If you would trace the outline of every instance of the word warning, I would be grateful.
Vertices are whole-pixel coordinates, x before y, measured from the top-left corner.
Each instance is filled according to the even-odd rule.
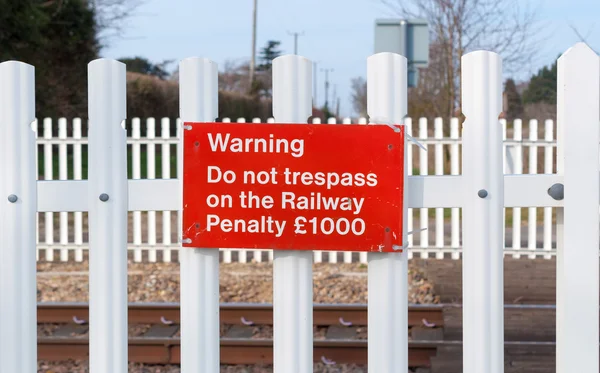
[[[183,173],[183,246],[201,248],[248,248],[257,249],[393,252],[402,250],[402,235],[404,164],[404,126],[392,127],[385,125],[265,124],[259,123],[185,123]]]

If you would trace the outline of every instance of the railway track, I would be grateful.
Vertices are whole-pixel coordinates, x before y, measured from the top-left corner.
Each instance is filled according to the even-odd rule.
[[[321,330],[321,337],[314,340],[313,359],[329,364],[367,364],[367,342],[364,338],[368,318],[367,305],[338,305],[314,304],[313,320],[315,328]],[[179,303],[130,303],[128,309],[128,324],[133,325],[146,325],[141,334],[129,338],[129,361],[150,364],[179,364],[180,348],[179,328],[180,316]],[[220,308],[221,325],[228,327],[220,341],[221,364],[272,364],[273,342],[270,338],[255,339],[251,336],[256,329],[273,327],[273,312],[271,304],[224,304]],[[42,303],[38,305],[38,326],[53,326],[50,335],[38,337],[38,359],[52,361],[88,359],[89,349],[87,333],[88,307],[87,303]],[[409,309],[409,328],[441,329],[443,323],[442,305],[412,305]],[[439,342],[416,341],[409,341],[409,366],[414,367],[429,367],[431,357],[435,356]],[[362,329],[363,339],[359,336]]]
[[[456,305],[411,305],[408,310],[409,338],[409,366],[413,368],[425,368],[427,372],[438,372],[439,367],[453,366],[460,372],[462,361],[462,324],[461,307]],[[273,316],[272,304],[229,304],[225,303],[220,306],[221,333],[220,350],[220,362],[227,365],[242,364],[247,365],[272,364],[273,348],[272,334]],[[366,365],[368,353],[366,336],[368,319],[367,304],[338,305],[314,304],[313,321],[315,334],[313,355],[315,362]],[[179,305],[174,303],[131,303],[128,308],[129,338],[129,362],[149,364],[178,364],[180,360],[180,314]],[[532,363],[553,366],[555,346],[555,307],[551,305],[505,305],[505,349],[510,373],[517,367]],[[89,355],[88,334],[88,305],[84,303],[40,303],[38,307],[38,358],[45,361],[87,360]]]

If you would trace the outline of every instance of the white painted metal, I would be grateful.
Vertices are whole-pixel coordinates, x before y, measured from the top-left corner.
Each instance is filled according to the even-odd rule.
[[[163,143],[161,148],[162,174],[162,179],[167,180],[171,178],[170,148],[171,144]],[[162,210],[162,244],[166,246],[171,245],[171,211],[167,210]],[[162,118],[161,123],[161,135],[162,139],[166,140],[170,139],[170,122],[169,118]],[[162,252],[162,256],[163,262],[171,262],[171,249],[164,249]],[[177,195],[176,191],[171,194]]]
[[[558,126],[559,154],[557,162],[557,173],[564,175],[565,196],[564,213],[564,230],[557,254],[556,373],[583,372],[599,372],[599,358],[598,344],[600,338],[599,327],[600,279],[598,249],[600,242],[600,221],[598,211],[600,203],[599,153],[600,131],[600,59],[586,44],[578,43],[558,59]]]
[[[261,123],[261,119],[259,118],[253,118],[252,121],[252,123]]]
[[[150,141],[146,144],[147,176],[148,181],[156,178],[156,167],[155,144],[151,141],[155,139],[155,128],[156,124],[154,118],[148,118],[146,123],[147,129],[146,137]],[[147,240],[149,248],[148,253],[148,262],[156,262],[156,248],[152,247],[156,245],[156,211],[150,209],[147,213],[147,233],[148,235]]]
[[[544,231],[543,248],[546,252],[552,250],[552,207],[545,207],[544,210],[543,227]],[[547,145],[544,149],[544,160],[545,164],[544,169],[545,174],[553,174],[553,148],[551,145]],[[554,140],[553,129],[553,120],[545,120],[545,141],[550,142]],[[544,259],[551,259],[551,255],[545,255]]]
[[[134,250],[134,262],[142,262],[142,249],[139,247],[142,243],[142,212],[137,210],[133,212],[133,244],[138,246],[138,248]],[[137,141],[132,144],[132,179],[137,180],[141,179],[141,142]],[[133,118],[131,122],[132,124],[132,138],[135,140],[141,140],[141,122],[140,118]]]
[[[53,248],[54,244],[54,214],[51,212],[46,212],[45,217],[45,243],[50,247],[45,250],[45,257],[46,261],[53,261],[54,256],[54,252]],[[47,142],[44,146],[44,180],[53,180],[53,158],[52,145]],[[43,131],[44,139],[48,140],[52,139],[52,121],[49,117],[43,120]]]
[[[194,373],[198,372],[219,373],[219,250],[215,248],[203,249],[181,248],[179,252],[180,265],[181,339],[181,365],[182,373]],[[179,66],[180,76],[180,116],[183,122],[213,122],[218,114],[218,102],[217,63],[203,58],[189,58],[181,61]],[[182,188],[177,193],[180,199],[179,210],[182,206]],[[184,130],[181,136],[180,151],[183,150]],[[183,164],[179,161],[179,175],[182,175]],[[179,228],[178,234],[180,235],[183,229]]]
[[[368,350],[368,373],[406,373],[408,368],[408,258],[407,247],[401,253],[368,253]],[[367,64],[368,114],[371,118],[375,118],[398,124],[403,124],[407,109],[407,61],[405,57],[391,53],[379,53],[368,57]],[[404,208],[402,242],[407,242],[407,231],[406,227],[407,209]],[[405,163],[408,145],[405,140]],[[408,202],[406,193],[404,193],[404,203]],[[405,172],[404,179],[405,186],[407,180]]]
[[[83,250],[79,247],[83,245],[83,211],[76,211],[74,214],[74,243],[78,246],[75,250],[75,261],[79,262],[83,261]],[[82,180],[82,143],[75,143],[73,147],[73,172],[74,180]],[[82,125],[80,117],[73,120],[73,138],[78,141],[82,136]],[[83,200],[87,201],[87,193]]]
[[[128,369],[127,280],[127,163],[126,132],[122,126],[126,117],[126,68],[124,64],[115,60],[105,59],[93,60],[88,66],[89,138],[89,173],[88,177],[89,235],[90,246],[89,259],[89,347],[90,353],[89,364],[91,373],[111,372],[116,373],[126,373]],[[104,193],[109,195],[108,201],[102,202],[99,197]]]
[[[67,169],[67,144],[63,142],[58,145],[59,151],[59,180],[67,180],[68,176]],[[62,247],[68,245],[68,212],[60,212],[59,228],[60,230],[60,243]],[[67,136],[67,122],[66,118],[60,118],[58,121],[59,129],[58,136],[60,140],[66,140]],[[69,251],[65,248],[61,247],[60,254],[60,260],[64,262],[68,261],[69,257]]]
[[[530,207],[528,210],[528,250],[530,251],[529,258],[532,259],[536,259],[535,251],[537,247],[537,207]],[[534,145],[529,147],[529,167],[528,174],[537,174],[537,146]],[[538,121],[534,119],[529,121],[529,139],[534,142],[538,140]]]
[[[453,259],[460,259],[460,253],[454,250],[460,246],[460,212],[459,208],[455,207],[451,209],[451,246],[453,250],[451,255]],[[459,175],[459,143],[454,143],[450,145],[451,175]],[[450,139],[459,139],[459,123],[458,118],[452,118],[450,122]]]
[[[413,174],[413,142],[408,141],[406,144],[406,153],[407,175],[409,175],[409,179]],[[413,224],[413,217],[414,211],[409,205],[407,213],[407,231],[410,232],[414,231]],[[413,238],[415,234],[410,234],[407,236],[408,248],[408,259],[413,259],[414,254],[412,249],[414,245]],[[413,124],[411,118],[405,118],[405,128],[406,134],[412,136],[412,128]],[[405,192],[406,194],[411,189],[407,185]]]
[[[32,231],[36,220],[36,182],[35,135],[30,125],[35,119],[34,66],[19,62],[10,61],[0,63],[0,151],[0,240],[0,331],[0,372],[37,373],[36,279],[35,235]],[[10,195],[15,195],[18,199],[13,203],[9,202]]]
[[[309,373],[313,371],[313,306],[312,262],[313,254],[309,251],[275,251],[273,262],[273,348],[274,373]],[[273,60],[273,112],[275,120],[280,123],[306,123],[312,111],[312,61],[297,55],[284,55]]]
[[[444,246],[444,208],[435,208],[435,246],[440,250],[436,252],[436,258],[441,259],[445,258],[442,249]],[[443,145],[439,143],[435,145],[435,175],[444,175],[443,164]],[[443,122],[442,118],[435,118],[434,123],[434,137],[437,139],[443,139]]]
[[[40,247],[39,249],[40,241],[40,236],[39,238],[40,230],[40,225],[39,221],[40,213],[36,211],[36,219],[35,224],[36,238],[35,240],[36,244],[36,248],[35,252],[36,262],[40,260],[39,253],[40,255]],[[36,185],[39,178],[39,152],[37,144],[34,146],[35,152],[35,168],[34,172],[36,177]],[[38,140],[38,128],[39,124],[37,119],[35,119],[32,124],[32,128],[34,132],[34,138],[37,143]]]
[[[462,110],[466,118],[463,135],[463,230],[463,373],[500,373],[504,371],[503,282],[503,259],[504,239],[502,235],[504,198],[503,184],[502,131],[498,116],[502,110],[502,62],[498,54],[485,51],[475,51],[462,56]],[[484,190],[487,194],[484,199],[478,194]]]
[[[425,208],[421,208],[419,212],[420,224],[419,229],[421,230],[420,233],[419,243],[420,247],[425,248],[429,247],[429,233],[428,224],[429,220],[428,213],[429,210]],[[421,149],[418,150],[419,156],[419,171],[420,175],[428,175],[428,159],[429,153]],[[428,125],[427,118],[419,118],[419,139],[427,139],[428,135]],[[429,258],[429,251],[425,250],[421,252],[421,258]]]
[[[513,123],[513,138],[516,143],[512,148],[513,160],[514,164],[512,173],[517,174],[522,174],[523,170],[522,154],[523,150],[519,142],[522,142],[522,119],[515,119]],[[513,208],[512,227],[512,241],[514,253],[513,258],[519,259],[521,254],[517,253],[521,250],[521,208]]]

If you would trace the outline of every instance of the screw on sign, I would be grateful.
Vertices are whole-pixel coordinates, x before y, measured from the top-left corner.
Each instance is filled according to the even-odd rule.
[[[183,199],[183,247],[220,248],[259,248],[279,250],[305,250],[395,252],[402,249],[402,229],[404,181],[404,126],[370,125],[323,126],[310,124],[212,123],[185,123],[184,140]]]

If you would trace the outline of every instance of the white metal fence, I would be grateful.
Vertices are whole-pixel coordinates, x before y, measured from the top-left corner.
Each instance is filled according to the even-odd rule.
[[[461,209],[462,221],[463,321],[463,360],[465,373],[500,373],[504,370],[503,300],[504,208],[556,208],[557,243],[557,373],[599,372],[600,288],[599,254],[600,238],[600,58],[581,42],[564,54],[558,62],[557,173],[533,175],[516,175],[523,161],[514,160],[515,174],[503,173],[503,132],[497,116],[501,113],[502,71],[500,55],[485,51],[470,52],[462,57],[463,139],[459,153],[457,125],[452,125],[450,145],[455,156],[450,175],[415,175],[405,178],[405,206],[414,209]],[[90,373],[127,373],[127,212],[181,210],[182,199],[179,179],[127,180],[127,141],[124,124],[126,102],[125,65],[113,60],[99,59],[88,64],[89,96],[88,180],[36,180],[34,120],[34,67],[13,61],[0,64],[0,286],[0,372],[36,372],[36,212],[57,213],[64,228],[70,213],[88,212],[89,232]],[[368,253],[368,372],[387,373],[408,371],[408,250],[395,253]],[[273,253],[274,372],[310,373],[313,364],[312,275],[313,252],[279,250]],[[191,248],[180,251],[181,367],[183,373],[219,371],[219,250]],[[407,58],[391,53],[380,53],[367,58],[368,113],[373,123],[403,124],[407,105]],[[273,94],[274,116],[279,123],[301,123],[311,114],[312,62],[294,54],[273,60]],[[180,62],[181,121],[209,122],[218,116],[217,64],[207,59],[191,58]],[[63,153],[59,179],[66,179],[67,141],[59,141],[59,153]],[[82,178],[84,158],[78,157],[74,178]],[[132,152],[142,157],[140,140],[132,139]],[[76,241],[83,241],[83,229],[75,228]],[[52,162],[44,158],[45,172],[50,173]],[[61,242],[68,242],[68,231],[62,228]],[[147,152],[151,163],[156,160],[156,152]],[[73,154],[84,151],[77,142]],[[85,216],[74,215],[73,220],[85,220]],[[181,161],[176,167],[179,176],[182,169]],[[456,226],[458,214],[450,215]],[[408,231],[405,220],[403,243]],[[137,228],[137,243],[143,229]],[[64,125],[59,137],[66,138]],[[131,171],[142,174],[137,165]],[[425,160],[419,167],[425,173]],[[564,184],[566,196],[559,191]]]
[[[179,121],[166,118],[133,118],[125,122],[128,129],[129,179],[177,179]],[[42,119],[43,137],[38,137],[38,176],[44,180],[87,179],[87,151],[88,138],[82,135],[88,126],[79,117],[72,120],[46,118]],[[554,172],[556,142],[554,138],[554,121],[546,119],[540,127],[538,120],[523,121],[518,118],[511,123],[501,119],[504,143],[504,174],[550,174]],[[408,128],[416,128],[418,142],[427,148],[427,152],[413,144],[409,153],[409,175],[460,175],[460,151],[462,140],[459,135],[459,119],[454,117],[448,123],[437,117],[432,122],[420,117],[413,125],[413,118],[406,118]],[[461,239],[460,208],[409,209],[408,231],[422,231],[409,236],[410,257],[460,259]],[[133,253],[133,261],[173,261],[173,253],[179,250],[177,217],[179,211],[135,211],[130,213],[128,247]],[[88,232],[86,214],[81,212],[44,212],[38,219],[37,245],[39,258],[43,260],[82,261],[89,246],[87,240]],[[549,259],[555,255],[555,233],[553,229],[553,211],[551,207],[541,208],[531,207],[526,209],[527,219],[523,215],[520,207],[507,209],[506,254],[517,258],[524,256],[531,258],[542,257]],[[226,263],[272,260],[272,251],[222,250],[221,260]],[[367,254],[314,252],[314,262],[322,262],[324,258],[331,263],[367,262]],[[358,118],[355,123],[367,124],[367,118]],[[327,124],[336,124],[336,118],[328,118]],[[351,124],[351,118],[343,118],[342,124]],[[246,118],[236,118],[235,122],[245,122]],[[253,118],[251,122],[261,122],[261,118]],[[231,122],[230,118],[224,117],[220,121]],[[266,118],[266,122],[272,122],[274,118]],[[321,123],[317,117],[313,122]]]

